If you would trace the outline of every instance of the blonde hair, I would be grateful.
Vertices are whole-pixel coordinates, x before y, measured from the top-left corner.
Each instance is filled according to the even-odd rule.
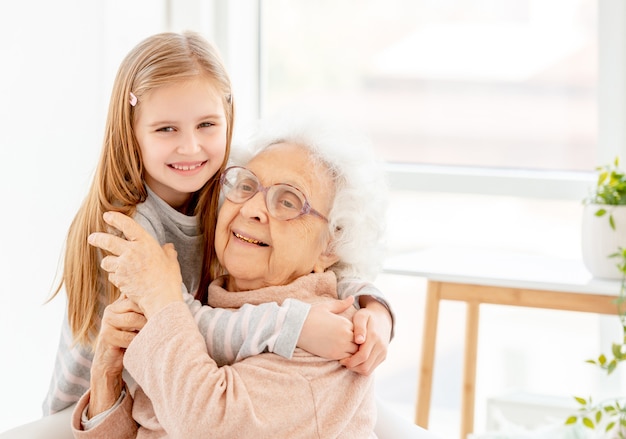
[[[222,96],[227,123],[226,152],[220,170],[193,196],[192,203],[199,218],[204,241],[204,266],[209,267],[207,277],[218,271],[213,244],[219,197],[219,176],[229,156],[234,117],[230,79],[216,49],[200,35],[192,32],[176,33],[167,32],[154,35],[143,40],[129,52],[119,67],[112,90],[100,159],[90,188],[69,229],[66,246],[62,278],[52,297],[64,286],[68,297],[68,318],[75,342],[92,347],[99,330],[101,313],[104,307],[119,297],[119,290],[106,280],[106,274],[99,269],[100,252],[86,242],[90,233],[108,230],[102,218],[104,212],[114,210],[133,215],[138,204],[146,200],[147,194],[143,181],[143,165],[139,145],[134,135],[133,122],[137,111],[141,111],[142,97],[157,88],[199,77],[212,81],[215,88]],[[136,106],[130,104],[131,91],[137,98]]]

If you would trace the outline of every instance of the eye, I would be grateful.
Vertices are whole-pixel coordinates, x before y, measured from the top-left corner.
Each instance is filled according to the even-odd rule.
[[[276,197],[276,204],[280,209],[297,211],[298,213],[302,208],[303,202],[297,193],[292,190],[286,189],[282,189],[277,192]]]
[[[198,125],[198,128],[205,128],[215,126],[216,124],[212,122],[203,122]]]
[[[236,182],[233,189],[243,195],[255,194],[257,185],[255,181],[251,179],[241,179]]]
[[[165,127],[159,128],[155,131],[160,132],[174,132],[176,128],[169,126]]]

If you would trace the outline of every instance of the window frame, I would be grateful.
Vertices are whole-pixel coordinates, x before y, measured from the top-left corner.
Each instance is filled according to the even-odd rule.
[[[523,171],[510,169],[386,163],[386,170],[391,189],[413,191],[465,193],[573,200],[583,200],[595,178],[594,172],[542,171]],[[621,0],[598,0],[598,150],[596,166],[609,163],[617,156],[626,158],[626,3]],[[235,85],[235,94],[239,103],[237,116],[238,124],[249,124],[260,116],[264,78],[264,71],[261,35],[261,16],[262,0],[213,0],[215,8],[221,12],[221,20],[228,25],[221,27],[222,34],[215,36],[225,57]]]

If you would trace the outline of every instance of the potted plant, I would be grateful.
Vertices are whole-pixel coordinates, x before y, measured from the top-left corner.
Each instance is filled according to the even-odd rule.
[[[567,426],[579,423],[592,430],[602,428],[608,438],[615,438],[626,439],[626,397],[594,403],[591,398],[574,397],[580,405],[578,413],[569,417],[566,421]],[[621,283],[620,292],[616,301],[617,307],[617,313],[620,319],[622,328],[622,335],[621,342],[612,344],[611,354],[609,356],[602,354],[596,359],[587,360],[587,362],[596,365],[610,375],[618,367],[619,363],[626,361],[626,248],[619,248],[618,252],[610,256],[620,259],[616,266],[621,275]]]
[[[615,263],[608,256],[615,254],[618,248],[626,248],[626,173],[620,169],[618,156],[611,164],[596,168],[598,175],[596,184],[590,194],[584,201],[584,206],[582,222],[582,254],[584,264],[594,277],[617,279],[621,278],[621,274]]]

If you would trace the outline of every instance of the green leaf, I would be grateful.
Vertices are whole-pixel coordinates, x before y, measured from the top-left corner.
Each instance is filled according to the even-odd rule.
[[[599,424],[602,418],[602,412],[603,411],[599,410],[596,412],[595,419],[596,424]]]
[[[600,217],[606,214],[607,212],[606,210],[601,208],[597,212],[596,210],[595,216]]]
[[[574,396],[574,398],[578,403],[582,405],[586,405],[587,403],[586,399],[582,398],[583,397],[578,397]]]
[[[615,424],[615,422],[613,421],[611,422],[606,426],[605,431],[605,432],[609,432],[610,430],[614,428]]]
[[[614,356],[617,360],[622,360],[625,356],[626,355],[622,352],[623,348],[623,345],[615,343],[613,343],[612,346],[612,352]]]
[[[598,358],[598,362],[600,365],[604,365],[606,362],[606,356],[603,354],[601,354]]]
[[[575,424],[578,418],[575,416],[571,416],[565,421],[565,425]]]
[[[594,429],[595,427],[594,423],[593,422],[590,418],[586,417],[584,417],[582,421],[583,425],[591,429]]]
[[[607,179],[609,173],[605,170],[602,170],[605,168],[599,168],[600,171],[598,175],[598,179],[597,184],[598,186],[602,186],[604,181]]]
[[[610,214],[609,217],[609,223],[612,229],[615,230],[616,230],[614,219],[612,214]]]

